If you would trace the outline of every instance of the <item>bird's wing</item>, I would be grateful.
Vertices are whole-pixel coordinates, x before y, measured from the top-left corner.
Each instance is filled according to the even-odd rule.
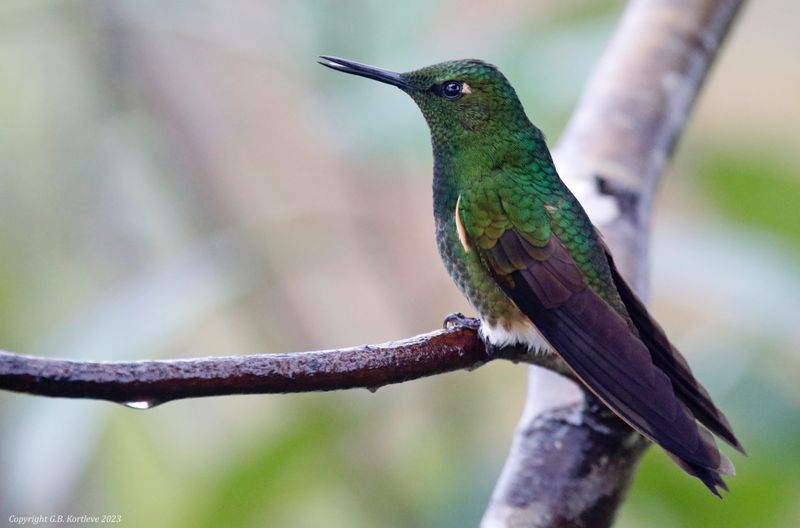
[[[669,377],[654,363],[649,350],[626,319],[592,289],[570,253],[547,225],[537,224],[534,232],[525,229],[512,215],[498,216],[496,210],[488,214],[478,212],[479,207],[470,196],[461,196],[466,199],[456,209],[456,223],[461,225],[470,244],[478,253],[495,278],[497,283],[531,321],[582,382],[626,422],[648,438],[661,446],[688,472],[698,477],[717,495],[716,486],[726,489],[719,473],[733,474],[732,464],[717,448],[710,433],[697,423],[687,407],[676,395]],[[485,215],[493,218],[489,224],[480,221]],[[505,209],[502,197],[496,201]]]
[[[613,258],[608,248],[604,247],[605,252],[616,288],[642,340],[650,352],[654,365],[669,376],[676,394],[689,409],[695,418],[712,432],[744,454],[744,449],[736,437],[725,415],[716,407],[707,391],[694,376],[686,360],[670,342],[661,326],[651,317],[647,309],[616,268]]]

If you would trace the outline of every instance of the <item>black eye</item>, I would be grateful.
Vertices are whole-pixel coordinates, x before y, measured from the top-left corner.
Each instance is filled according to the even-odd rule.
[[[463,95],[463,83],[459,81],[447,81],[442,84],[441,91],[442,89],[442,95],[446,98],[454,100],[457,99]]]

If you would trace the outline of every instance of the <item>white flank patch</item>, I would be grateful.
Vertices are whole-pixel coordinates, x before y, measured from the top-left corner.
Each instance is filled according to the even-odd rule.
[[[491,344],[500,347],[520,344],[525,345],[531,351],[542,353],[551,353],[551,348],[548,342],[540,333],[533,324],[527,321],[521,321],[514,323],[508,330],[502,325],[491,325],[485,320],[481,318],[481,325],[480,332]]]

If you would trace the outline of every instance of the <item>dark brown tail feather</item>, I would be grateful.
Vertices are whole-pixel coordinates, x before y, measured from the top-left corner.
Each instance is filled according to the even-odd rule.
[[[659,324],[652,319],[644,305],[617,270],[610,252],[606,248],[606,254],[616,287],[643,341],[651,353],[654,364],[669,376],[678,397],[685,403],[697,420],[737,450],[745,455],[745,450],[734,434],[726,417],[713,403],[709,394],[693,375],[688,364],[679,351],[672,346]]]
[[[700,438],[704,449],[708,452],[719,456],[719,465],[715,468],[708,468],[694,464],[670,453],[667,453],[669,457],[688,473],[700,479],[709,489],[713,493],[720,498],[722,497],[717,488],[720,488],[727,492],[728,488],[724,481],[722,480],[721,475],[735,476],[735,470],[731,461],[718,448],[711,433],[701,425],[699,428]]]

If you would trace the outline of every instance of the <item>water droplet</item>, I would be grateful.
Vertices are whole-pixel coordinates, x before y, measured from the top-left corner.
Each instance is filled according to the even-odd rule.
[[[366,387],[368,391],[372,393],[376,393],[379,388],[378,386],[369,386],[371,387]]]
[[[139,401],[134,401],[124,402],[123,405],[129,408],[139,410],[145,410],[150,409],[154,407],[160,403],[150,400],[141,400]]]

